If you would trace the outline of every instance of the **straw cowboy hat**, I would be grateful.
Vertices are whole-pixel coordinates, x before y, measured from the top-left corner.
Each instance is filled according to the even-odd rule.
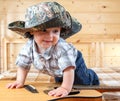
[[[47,29],[45,28],[60,27],[62,28],[60,36],[61,37],[65,39],[78,32],[82,27],[82,25],[66,11],[65,8],[56,2],[43,2],[38,4],[28,7],[30,8],[27,8],[25,16],[25,21],[16,21],[9,24],[8,27],[10,30],[14,31],[19,34],[23,36],[24,36],[28,35],[25,33],[29,33],[29,35],[31,31],[42,30]]]

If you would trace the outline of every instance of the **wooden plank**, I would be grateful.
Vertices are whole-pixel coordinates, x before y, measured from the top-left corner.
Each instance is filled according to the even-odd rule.
[[[116,57],[120,57],[120,42],[113,42],[115,43],[110,42],[106,42],[105,44],[104,42],[104,56],[108,56],[107,57],[111,56]]]
[[[106,24],[104,23],[113,24],[119,24],[120,22],[120,13],[113,13],[115,14],[111,13],[102,13],[96,12],[98,13],[91,12],[87,12],[89,13],[71,13],[71,15],[77,18],[79,22],[80,21],[82,23],[92,23],[92,24],[97,23]]]
[[[8,49],[7,51],[8,47],[8,44],[11,43],[25,43],[26,40],[24,39],[25,40],[21,39],[23,40],[19,39],[15,39],[17,40],[13,39],[4,38],[2,39],[3,41],[4,46],[3,49],[3,64],[4,70],[2,71],[7,71],[9,69],[8,66],[8,60],[11,58],[8,58]]]
[[[111,56],[107,57],[104,57],[104,65],[103,63],[104,67],[115,67],[113,68],[117,67],[116,68],[119,66],[120,62],[120,56],[116,57]]]
[[[120,24],[107,24],[106,23],[104,24],[99,23],[97,24],[90,23],[92,24],[83,23],[82,26],[83,26],[81,31],[80,32],[80,33],[89,34],[97,34],[95,35],[102,34],[120,34]]]
[[[103,24],[119,24],[120,22],[120,18],[119,20],[120,16],[120,13],[113,13],[115,14],[111,13],[101,13],[97,12],[99,13],[87,12],[89,13],[71,13],[72,16],[78,19],[78,21],[79,21],[83,24],[91,24],[89,23],[94,24],[100,24],[98,23]],[[3,15],[0,19],[6,19],[8,23],[9,22],[17,20],[24,20],[25,18],[24,13],[22,14],[21,12],[20,14],[14,13],[15,14],[11,14]]]
[[[96,42],[95,51],[95,66],[98,67],[100,66],[100,43],[98,42]]]
[[[56,2],[58,2],[65,7],[68,11],[73,12],[92,12],[90,11],[95,12],[99,12],[97,11],[102,12],[120,12],[119,5],[120,5],[120,1],[118,0],[98,0],[100,1],[96,0],[76,0],[78,1],[72,0],[56,0]],[[26,8],[34,4],[40,3],[41,2],[46,0],[40,0],[42,1],[36,0],[19,0],[21,1],[17,0],[16,1],[12,0],[1,0],[0,2],[1,6],[0,4],[0,10],[1,14],[3,12],[15,13],[17,12],[21,13],[19,12],[23,12],[27,9]],[[55,0],[50,0],[53,1]],[[14,7],[13,5],[14,3]],[[86,8],[87,6],[87,10]]]
[[[4,39],[4,50],[3,48],[4,52],[4,59],[3,57],[4,63],[4,71],[7,71],[8,69],[7,65],[8,61],[7,54],[7,43],[8,41]]]
[[[67,39],[65,40],[68,42],[70,42],[74,44],[88,42],[98,42],[96,41],[101,42],[120,42],[120,34],[101,34],[101,35],[87,34],[78,33],[74,35]]]
[[[104,50],[104,42],[100,42],[100,66],[98,67],[104,67],[104,53],[105,55]]]
[[[89,56],[89,52],[90,44],[92,43],[84,43],[80,44],[74,44],[74,45],[78,50],[82,50],[81,51],[84,55],[85,56]]]
[[[90,54],[90,60],[89,58],[90,63],[89,66],[91,67],[95,67],[95,63],[96,59],[95,55],[96,53],[95,48],[96,50],[95,46],[96,48],[96,43],[94,42],[91,43]]]
[[[9,58],[16,58],[16,57],[22,48],[25,43],[9,43],[8,42],[7,47],[8,52],[7,53]]]

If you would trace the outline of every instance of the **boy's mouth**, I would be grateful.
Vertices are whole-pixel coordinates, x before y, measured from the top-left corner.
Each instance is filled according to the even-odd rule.
[[[52,43],[52,41],[50,40],[42,40],[46,43]]]

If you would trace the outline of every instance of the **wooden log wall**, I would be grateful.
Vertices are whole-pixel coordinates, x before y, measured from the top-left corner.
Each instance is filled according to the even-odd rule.
[[[88,68],[95,67],[103,68],[108,67],[116,67],[116,68],[120,66],[120,15],[120,0],[55,0],[58,2],[62,5],[70,12],[72,16],[76,17],[81,23],[83,27],[82,30],[75,35],[67,39],[67,41],[73,43],[77,49],[81,50],[85,59],[86,65],[87,63]],[[20,50],[22,46],[26,41],[26,39],[7,29],[7,25],[11,22],[17,20],[24,20],[24,15],[27,7],[31,6],[32,5],[47,0],[0,0],[0,54],[0,72],[2,72],[6,71],[10,69],[16,68],[15,63],[14,65],[16,57]],[[54,0],[49,0],[52,1]]]

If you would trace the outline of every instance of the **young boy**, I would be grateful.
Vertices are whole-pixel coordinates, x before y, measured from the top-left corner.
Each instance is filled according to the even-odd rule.
[[[56,82],[61,82],[61,86],[60,87],[49,92],[48,95],[53,96],[58,96],[62,97],[68,95],[72,88],[73,84],[90,85],[99,85],[99,81],[98,77],[95,72],[90,69],[87,69],[87,68],[83,59],[82,56],[81,52],[75,49],[75,47],[71,44],[67,43],[64,39],[65,39],[81,30],[81,24],[76,20],[65,10],[63,6],[62,6],[56,2],[43,2],[36,5],[34,5],[28,8],[25,17],[26,17],[26,21],[19,21],[13,22],[9,24],[9,29],[18,33],[30,39],[28,41],[22,49],[19,54],[16,61],[16,65],[18,66],[17,73],[17,77],[16,81],[7,85],[7,88],[19,88],[24,86],[25,80],[31,65],[33,63],[34,67],[43,73],[50,75],[55,77]]]

